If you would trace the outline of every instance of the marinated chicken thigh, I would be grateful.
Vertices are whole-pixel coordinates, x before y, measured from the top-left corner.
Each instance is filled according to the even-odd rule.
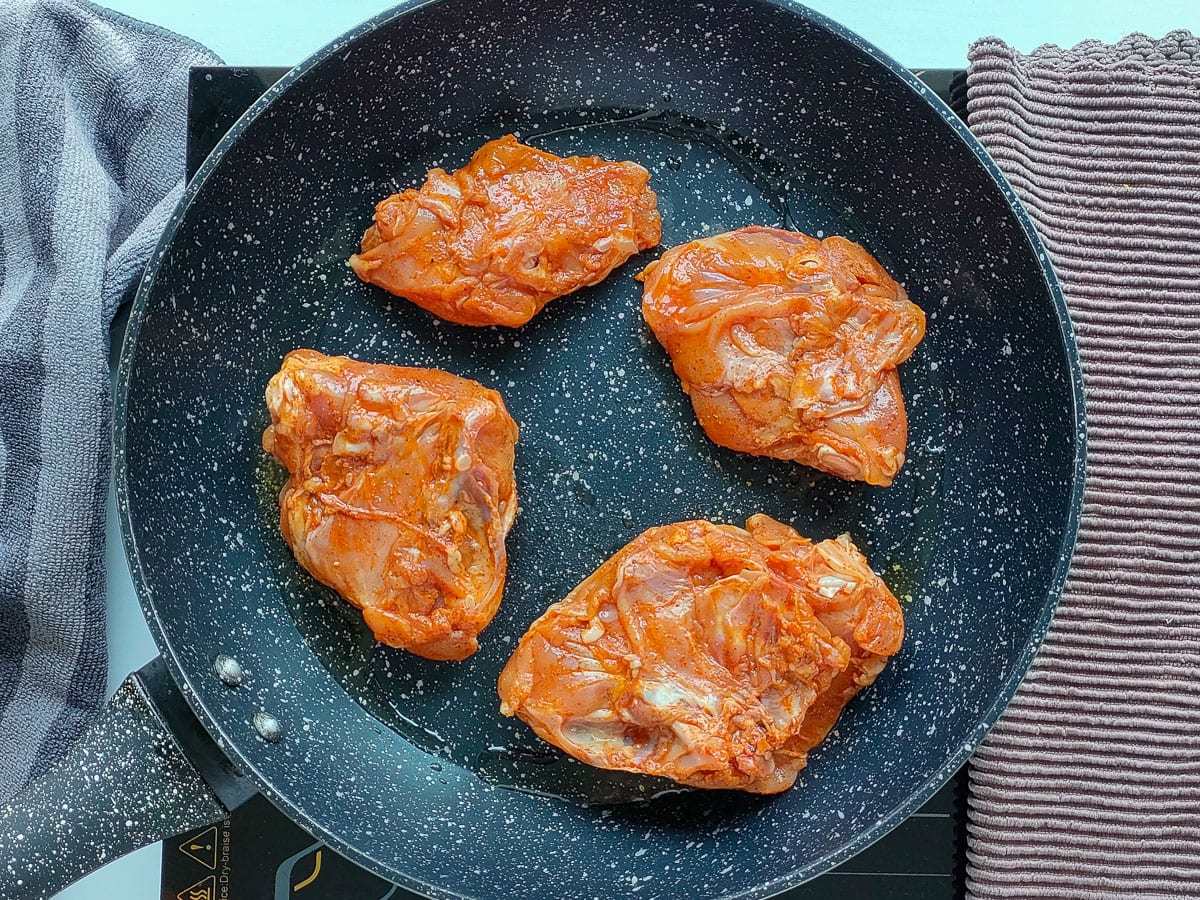
[[[477,634],[492,620],[500,603],[506,568],[505,538],[515,516],[517,504],[513,468],[517,428],[498,393],[444,371],[371,364],[306,350],[291,351],[265,391],[272,424],[263,433],[263,447],[288,469],[289,477],[279,496],[281,534],[307,571],[363,611],[364,620],[380,641],[434,660],[460,660],[477,650]]]
[[[792,231],[754,226],[676,246],[644,270],[643,314],[648,324],[669,355],[703,429],[714,442],[738,451],[792,460],[844,478],[889,486],[905,460],[907,420],[896,367],[909,357],[925,333],[925,316],[896,281],[860,246],[838,236],[819,240]]]
[[[758,514],[742,528],[695,520],[649,529],[611,558],[529,627],[501,674],[498,687],[503,714],[520,716],[541,738],[593,766],[668,777],[686,785],[774,794],[792,786],[810,751],[826,736],[847,700],[872,682],[901,644],[905,624],[897,601],[846,536],[813,544],[788,526]]]
[[[598,282],[633,255],[660,242],[661,220],[647,170],[633,162],[612,162],[594,156],[564,158],[523,145],[512,135],[484,144],[464,167],[452,173],[432,168],[421,190],[408,189],[378,203],[373,224],[363,235],[360,252],[348,261],[358,276],[408,300],[449,321],[467,325],[523,326],[551,300]]]

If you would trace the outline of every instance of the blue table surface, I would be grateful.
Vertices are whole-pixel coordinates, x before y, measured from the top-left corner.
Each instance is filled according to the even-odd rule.
[[[980,36],[997,35],[1025,52],[1045,42],[1069,46],[1089,37],[1111,41],[1137,30],[1156,38],[1176,27],[1200,32],[1200,4],[1195,0],[1018,0],[980,3],[968,0],[809,0],[807,5],[844,23],[907,65],[930,67],[962,67],[969,43]],[[230,65],[293,65],[352,26],[392,5],[376,0],[212,0],[200,4],[179,0],[110,0],[110,6],[130,15],[165,26],[204,43]],[[107,537],[110,691],[128,674],[157,653],[136,601],[115,521],[115,508],[110,491]],[[160,847],[156,844],[114,862],[59,895],[64,900],[152,900],[159,897]]]

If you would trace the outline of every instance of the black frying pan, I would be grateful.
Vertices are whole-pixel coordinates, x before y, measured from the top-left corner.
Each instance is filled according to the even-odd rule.
[[[965,760],[1014,692],[1050,619],[1068,565],[1080,503],[1084,452],[1080,377],[1066,312],[1042,247],[1008,186],[963,126],[905,70],[842,28],[795,5],[764,0],[679,5],[652,0],[451,0],[407,4],[360,27],[293,71],[238,122],[194,179],[146,274],[129,323],[114,422],[121,517],[134,580],[165,662],[125,689],[105,726],[58,774],[10,809],[0,846],[0,893],[36,897],[101,856],[65,850],[94,801],[71,802],[89,772],[133,772],[106,803],[129,817],[129,832],[101,844],[106,851],[209,820],[256,786],[306,829],[355,861],[406,888],[436,897],[764,897],[819,874],[866,846],[918,807]],[[664,218],[664,246],[754,222],[850,236],[870,249],[929,314],[928,337],[901,372],[910,415],[909,463],[889,490],[843,482],[788,463],[738,455],[709,444],[639,311],[638,258],[597,287],[558,301],[520,331],[454,327],[356,280],[345,265],[377,198],[418,181],[432,164],[456,167],[484,140],[513,130],[543,149],[634,159],[650,168]],[[873,688],[851,704],[794,789],[774,799],[713,791],[658,794],[659,784],[584,768],[541,745],[521,723],[500,718],[494,684],[499,668],[529,621],[646,526],[695,517],[738,523],[763,510],[819,540],[848,530],[907,606],[907,644]],[[279,539],[275,498],[282,474],[260,449],[264,383],[295,346],[401,364],[441,367],[500,389],[522,427],[517,473],[523,508],[509,540],[509,587],[477,654],[462,664],[433,663],[374,644],[356,612],[305,575]],[[147,698],[179,735],[173,744],[147,710]],[[171,700],[174,678],[204,729]]]

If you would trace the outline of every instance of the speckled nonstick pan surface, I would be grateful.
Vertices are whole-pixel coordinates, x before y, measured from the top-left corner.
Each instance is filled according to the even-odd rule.
[[[203,724],[278,806],[345,855],[405,887],[439,897],[764,897],[819,874],[877,838],[923,802],[965,759],[1013,693],[1050,619],[1072,548],[1082,486],[1083,414],[1077,361],[1061,296],[1028,221],[991,163],[950,112],[902,68],[836,25],[797,6],[760,0],[680,5],[651,0],[450,0],[408,4],[367,24],[308,61],[253,106],[203,166],[158,251],[137,298],[122,359],[116,438],[121,515],[135,581],[160,647]],[[708,443],[641,313],[636,273],[654,254],[633,259],[601,285],[555,302],[519,331],[453,326],[356,279],[345,264],[379,197],[417,182],[434,163],[455,169],[484,140],[512,131],[545,150],[633,159],[650,168],[664,218],[663,247],[749,223],[784,224],[816,235],[842,233],[866,245],[928,313],[928,336],[901,373],[910,419],[909,461],[891,489],[846,483],[788,463],[738,455]],[[736,523],[761,510],[820,540],[848,530],[907,607],[907,643],[876,684],[851,705],[792,790],[773,798],[707,792],[661,793],[664,784],[589,770],[542,746],[520,722],[500,717],[494,684],[500,667],[527,624],[644,527],[695,517]],[[509,580],[503,603],[477,654],[462,664],[433,663],[374,644],[356,612],[300,570],[278,535],[276,497],[282,473],[260,448],[264,383],[296,346],[397,364],[440,367],[499,389],[522,428],[516,465],[522,509],[509,539]],[[234,655],[248,675],[235,691],[214,677],[213,658]],[[276,715],[284,729],[278,744],[259,740],[250,722],[258,710]]]

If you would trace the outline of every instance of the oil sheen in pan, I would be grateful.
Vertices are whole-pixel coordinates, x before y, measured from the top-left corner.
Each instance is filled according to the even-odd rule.
[[[439,365],[497,385],[524,429],[518,448],[518,488],[523,508],[509,542],[510,577],[498,618],[480,636],[480,651],[462,663],[436,663],[375,643],[356,611],[298,567],[281,538],[270,547],[281,586],[300,632],[345,690],[378,720],[430,755],[430,777],[447,779],[460,769],[498,786],[589,805],[621,805],[688,790],[668,780],[589,768],[539,740],[522,721],[501,717],[494,686],[497,675],[527,624],[634,535],[657,522],[610,511],[583,479],[567,482],[567,488],[539,489],[524,475],[556,464],[531,429],[548,427],[544,410],[528,422],[521,415],[523,385],[491,380],[485,357],[506,340],[541,359],[528,378],[554,380],[553,361],[576,351],[625,360],[648,371],[627,373],[633,390],[655,397],[638,416],[660,415],[654,403],[661,393],[675,410],[670,428],[683,452],[713,457],[738,487],[690,514],[737,524],[759,510],[790,520],[803,532],[808,522],[821,523],[820,539],[849,529],[904,603],[931,548],[914,540],[939,506],[938,486],[904,478],[886,492],[863,488],[786,462],[743,456],[711,445],[700,433],[665,359],[640,319],[640,287],[632,277],[661,250],[637,256],[600,286],[552,303],[531,326],[517,332],[445,328],[422,312],[373,288],[371,300],[438,332],[438,341],[459,335],[459,346],[481,342],[478,374],[435,356],[406,359],[371,350],[360,319],[330,321],[336,335],[321,340],[364,358],[415,365]],[[785,167],[754,142],[730,130],[664,109],[581,109],[503,119],[481,125],[480,134],[459,135],[375,188],[379,195],[420,182],[429,165],[458,166],[485,140],[512,131],[529,144],[561,155],[590,154],[637,161],[650,169],[664,223],[663,249],[693,238],[751,224],[775,224],[820,236],[839,233],[855,239],[855,217],[845,197],[800,169]],[[527,565],[514,566],[512,554],[535,552],[518,534],[537,503],[564,501],[572,503],[572,534],[561,538],[588,544],[586,560],[555,584],[539,583]],[[260,509],[277,535],[277,495],[284,474],[264,456],[259,479]],[[908,366],[903,374],[911,422],[922,418],[922,395],[933,389],[922,366]],[[588,348],[578,348],[579,334],[569,341],[559,322],[593,315]],[[859,524],[890,518],[890,545],[874,548]],[[910,440],[909,469],[921,470],[926,448]],[[358,221],[338,229],[341,240],[364,225]],[[939,433],[917,424],[915,435]],[[871,247],[886,268],[887,255]],[[909,527],[896,528],[899,512]],[[349,248],[329,246],[331,256]]]

